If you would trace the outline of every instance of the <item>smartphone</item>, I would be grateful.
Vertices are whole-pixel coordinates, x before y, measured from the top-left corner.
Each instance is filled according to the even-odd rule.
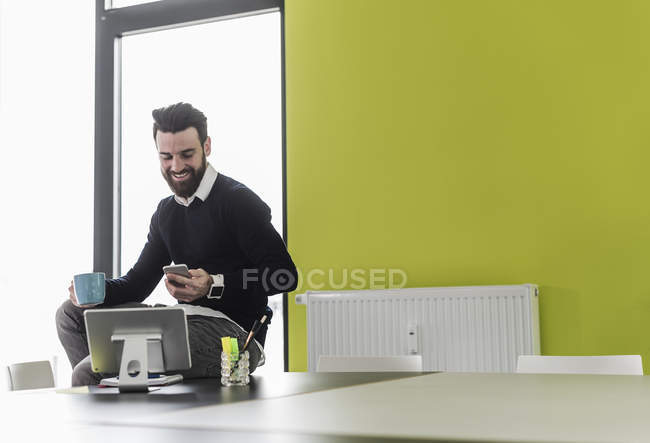
[[[164,274],[171,274],[169,273],[180,275],[191,279],[191,275],[187,266],[188,265],[182,264],[176,264],[174,265],[170,265],[162,267]],[[168,280],[172,285],[182,287],[184,285]]]

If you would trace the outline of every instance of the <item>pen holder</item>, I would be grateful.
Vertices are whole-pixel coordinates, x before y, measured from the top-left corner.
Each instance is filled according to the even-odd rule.
[[[221,382],[223,386],[232,386],[237,385],[241,386],[248,385],[250,380],[249,373],[249,351],[239,354],[239,360],[232,360],[231,354],[221,351]]]

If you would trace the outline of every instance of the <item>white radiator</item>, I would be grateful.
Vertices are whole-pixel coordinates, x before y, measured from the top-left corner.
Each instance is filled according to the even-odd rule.
[[[308,352],[308,371],[315,371],[319,356],[386,356],[422,354],[424,371],[491,372],[514,372],[518,355],[538,355],[540,351],[538,289],[535,284],[506,286],[438,287],[374,290],[326,291],[310,291],[296,296],[296,302],[307,306]]]

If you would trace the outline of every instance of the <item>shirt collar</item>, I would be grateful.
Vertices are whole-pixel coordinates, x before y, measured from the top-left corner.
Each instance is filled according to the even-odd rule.
[[[218,172],[212,167],[210,163],[207,163],[207,166],[205,172],[197,189],[194,194],[187,199],[176,195],[174,195],[174,198],[177,203],[183,206],[189,207],[195,198],[199,198],[201,201],[205,201],[209,194],[218,176]]]

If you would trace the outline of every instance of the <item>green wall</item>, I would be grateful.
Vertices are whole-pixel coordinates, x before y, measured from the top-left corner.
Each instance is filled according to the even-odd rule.
[[[542,353],[559,355],[604,354],[640,354],[648,361],[650,328],[650,207],[648,201],[650,153],[648,147],[650,120],[650,1],[366,0],[286,0],[286,51],[289,247],[303,275],[313,268],[331,269],[340,277],[344,268],[402,268],[408,275],[408,287],[537,283],[540,287]],[[289,300],[290,370],[306,370],[305,309]]]

